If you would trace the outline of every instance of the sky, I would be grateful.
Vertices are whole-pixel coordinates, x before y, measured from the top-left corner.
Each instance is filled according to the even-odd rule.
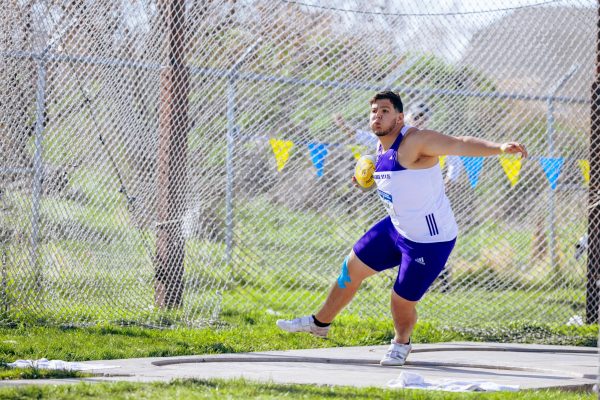
[[[597,7],[596,0],[417,0],[297,0],[282,0],[292,3],[312,5],[317,9],[330,8],[355,12],[341,12],[350,29],[355,29],[368,20],[369,25],[388,25],[390,29],[398,32],[396,38],[397,44],[401,49],[414,44],[415,50],[431,52],[451,63],[460,60],[472,37],[480,29],[489,25],[519,8],[535,6],[544,7]],[[435,36],[420,34],[424,32],[438,32]]]

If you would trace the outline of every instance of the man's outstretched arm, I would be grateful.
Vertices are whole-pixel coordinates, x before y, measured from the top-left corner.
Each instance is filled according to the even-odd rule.
[[[424,155],[429,156],[454,155],[461,156],[489,156],[498,155],[503,153],[512,154],[521,154],[522,157],[527,157],[528,153],[524,145],[518,142],[513,141],[502,143],[498,143],[470,136],[462,136],[456,137],[445,135],[435,131],[428,130],[415,133],[415,138],[419,146],[419,152]]]

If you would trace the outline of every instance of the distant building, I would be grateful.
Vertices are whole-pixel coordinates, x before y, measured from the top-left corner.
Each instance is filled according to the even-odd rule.
[[[574,65],[580,64],[578,69],[559,92],[558,95],[585,99],[589,98],[594,69],[597,12],[596,8],[555,7],[532,7],[514,11],[477,32],[473,35],[470,45],[466,49],[461,63],[471,65],[488,76],[494,79],[501,91],[538,95],[547,95]]]

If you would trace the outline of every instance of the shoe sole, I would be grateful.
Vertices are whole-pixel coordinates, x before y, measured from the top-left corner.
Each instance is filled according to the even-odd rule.
[[[381,361],[380,364],[382,366],[402,366],[406,363],[405,362],[399,363],[394,362],[394,363],[388,361],[388,362]]]
[[[312,332],[313,331],[293,330],[289,330],[282,326],[277,322],[276,321],[276,326],[282,330],[289,333],[307,333],[311,334],[316,337],[325,339],[326,338],[327,338],[328,333],[325,333],[324,335]]]

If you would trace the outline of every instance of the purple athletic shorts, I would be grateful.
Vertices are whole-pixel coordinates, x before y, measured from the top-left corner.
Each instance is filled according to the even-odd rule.
[[[419,301],[444,268],[447,260],[455,244],[456,239],[447,242],[425,243],[414,242],[404,237],[396,231],[389,216],[376,224],[357,241],[353,248],[355,255],[364,263],[371,268],[379,272],[400,265],[398,275],[394,287],[394,291],[403,298],[410,301]]]

